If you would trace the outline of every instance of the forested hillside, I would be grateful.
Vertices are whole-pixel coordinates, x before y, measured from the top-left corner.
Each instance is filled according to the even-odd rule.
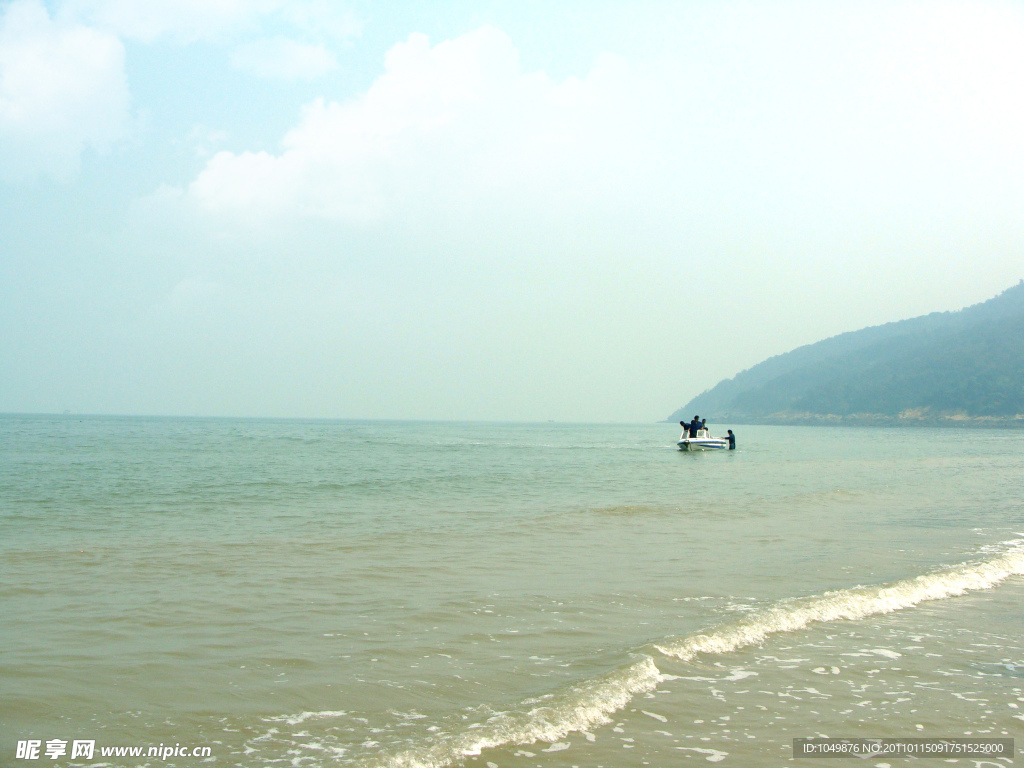
[[[1024,280],[993,299],[957,312],[938,313],[843,334],[767,360],[697,396],[669,417],[674,422],[698,413],[713,421],[758,422],[853,422],[873,419],[924,422],[958,420],[1021,421],[1013,417],[1024,414]]]

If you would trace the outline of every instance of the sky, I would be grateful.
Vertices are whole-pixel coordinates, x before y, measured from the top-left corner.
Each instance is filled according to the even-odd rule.
[[[771,356],[842,332],[985,301],[1024,278],[1024,2],[607,2],[362,2],[298,0],[0,0],[0,412],[514,421],[650,422],[662,419],[703,390]]]

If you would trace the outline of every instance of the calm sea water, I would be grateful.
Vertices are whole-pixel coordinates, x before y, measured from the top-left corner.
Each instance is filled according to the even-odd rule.
[[[776,765],[791,764],[794,736],[1010,736],[1024,742],[1024,431],[988,431],[737,427],[737,452],[680,454],[673,425],[537,425],[1,416],[0,435],[0,765],[23,765],[476,766]],[[94,758],[18,760],[18,741],[95,740]],[[100,757],[101,746],[210,746],[213,757]]]

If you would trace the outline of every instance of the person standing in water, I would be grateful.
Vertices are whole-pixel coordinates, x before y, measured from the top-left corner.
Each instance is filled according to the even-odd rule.
[[[730,428],[728,431],[727,429],[728,449],[731,450],[736,450],[736,440],[733,432]]]

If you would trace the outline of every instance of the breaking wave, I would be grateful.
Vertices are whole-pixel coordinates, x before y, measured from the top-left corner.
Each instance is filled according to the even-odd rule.
[[[700,654],[726,654],[744,647],[759,644],[773,634],[800,630],[816,622],[855,620],[912,607],[926,601],[944,599],[994,587],[1011,576],[1024,575],[1024,538],[1002,544],[988,560],[967,563],[889,584],[840,590],[809,597],[787,599],[742,620],[704,633],[694,634],[654,644],[654,649],[667,656],[687,662]],[[515,710],[503,712],[455,732],[435,735],[423,744],[373,761],[388,768],[442,768],[491,748],[540,742],[554,743],[572,732],[584,732],[612,721],[610,716],[623,708],[637,695],[655,690],[661,681],[672,678],[661,673],[650,656],[638,662],[541,698],[528,700]]]
[[[654,645],[655,649],[668,656],[688,662],[699,654],[725,654],[743,647],[760,644],[770,635],[803,629],[812,623],[859,619],[915,606],[922,602],[958,596],[973,591],[992,588],[1011,576],[1024,575],[1024,547],[1020,540],[1004,543],[1001,553],[985,561],[966,563],[935,572],[881,586],[859,587],[825,593],[819,596],[784,600],[739,622],[722,626],[710,632],[691,635]]]
[[[460,732],[438,736],[432,742],[386,758],[382,763],[390,768],[442,768],[462,758],[480,754],[482,750],[511,744],[522,745],[538,742],[555,742],[574,731],[584,731],[611,722],[610,715],[626,706],[635,695],[654,690],[663,677],[650,657],[602,677],[574,685],[559,693],[525,702],[522,709],[497,714],[485,721]]]

